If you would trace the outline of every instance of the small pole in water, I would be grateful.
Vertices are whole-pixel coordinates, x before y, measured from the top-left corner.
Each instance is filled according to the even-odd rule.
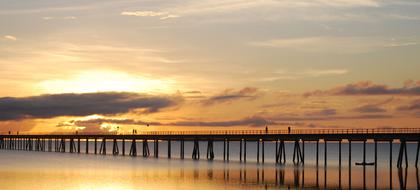
[[[364,140],[363,143],[363,164],[366,164],[366,140]]]
[[[246,151],[247,153],[246,148],[246,139],[244,139],[244,162],[246,162]]]
[[[341,147],[342,149],[341,144],[341,138],[339,141],[339,166],[341,170],[341,161],[342,163],[341,154],[342,156],[341,151]]]
[[[240,144],[239,157],[241,163],[242,161],[242,137],[239,142]]]
[[[324,167],[328,166],[327,165],[327,140],[324,139]]]
[[[316,165],[318,168],[319,162],[319,140],[317,140],[316,145]]]

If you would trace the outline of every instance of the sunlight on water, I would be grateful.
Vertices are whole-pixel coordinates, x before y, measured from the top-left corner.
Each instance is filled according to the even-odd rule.
[[[250,157],[246,164],[238,162],[236,147],[232,148],[232,157],[230,162],[226,163],[220,160],[210,162],[203,159],[199,161],[194,161],[190,159],[181,160],[177,158],[165,159],[165,151],[162,146],[161,158],[148,158],[138,157],[85,154],[56,153],[52,152],[22,151],[0,150],[0,183],[3,189],[48,189],[103,189],[197,189],[287,189],[291,188],[320,189],[364,189],[375,189],[375,167],[366,167],[354,166],[349,170],[347,161],[343,155],[342,167],[338,168],[336,152],[332,152],[334,144],[332,144],[331,153],[328,153],[328,166],[325,170],[323,163],[323,156],[320,157],[320,164],[317,168],[313,161],[314,152],[310,147],[306,149],[308,162],[305,166],[293,167],[289,158],[287,166],[278,166],[271,162],[272,149],[267,146],[266,153],[267,160],[265,164],[256,164],[252,157],[253,151],[249,152]],[[382,146],[377,173],[377,189],[419,189],[419,180],[418,171],[413,167],[412,154],[409,155],[410,163],[408,170],[398,170],[395,166],[390,170],[386,157],[387,153]],[[357,144],[353,148],[355,152],[354,161],[359,161]],[[186,152],[186,158],[191,155]],[[370,153],[368,159],[373,159]],[[289,156],[292,152],[288,149]],[[371,144],[367,144],[370,149]]]

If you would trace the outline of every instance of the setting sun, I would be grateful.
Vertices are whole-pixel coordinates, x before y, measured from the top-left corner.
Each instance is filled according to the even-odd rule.
[[[173,92],[173,81],[147,78],[140,76],[135,76],[127,74],[122,72],[112,71],[86,71],[78,74],[68,79],[57,79],[47,80],[39,83],[40,90],[45,93],[76,93],[99,92],[105,92],[109,91],[124,92],[153,93],[169,93]]]

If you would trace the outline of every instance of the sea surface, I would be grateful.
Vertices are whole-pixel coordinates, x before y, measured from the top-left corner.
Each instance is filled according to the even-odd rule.
[[[193,143],[185,142],[185,160],[179,159],[179,143],[172,141],[172,158],[167,160],[167,142],[159,142],[159,158],[153,158],[153,143],[149,142],[151,156],[147,159],[141,156],[142,149],[141,142],[137,144],[138,157],[124,156],[120,155],[116,156],[110,155],[112,151],[112,142],[107,142],[107,155],[93,154],[94,147],[93,143],[89,141],[89,154],[85,154],[85,142],[81,142],[81,153],[68,153],[46,152],[15,150],[0,150],[0,189],[61,189],[65,190],[76,189],[159,189],[163,190],[170,189],[291,189],[420,189],[419,180],[419,171],[414,166],[417,144],[407,143],[409,168],[398,169],[396,165],[399,148],[398,142],[392,145],[392,164],[390,168],[390,158],[389,143],[378,143],[378,166],[355,166],[354,162],[360,162],[363,158],[363,143],[352,143],[352,158],[350,164],[348,158],[348,143],[342,143],[342,164],[340,168],[338,158],[338,143],[328,142],[327,147],[327,166],[324,165],[324,143],[319,143],[319,164],[316,166],[316,143],[305,143],[305,166],[294,166],[292,162],[293,150],[293,143],[286,143],[286,149],[287,161],[285,166],[275,165],[275,142],[265,142],[265,163],[256,163],[256,142],[247,142],[247,163],[239,162],[239,143],[230,142],[230,161],[223,161],[223,142],[215,142],[214,146],[216,159],[212,161],[206,161],[206,142],[200,142],[200,160],[191,160]],[[366,158],[368,162],[374,162],[374,144],[368,142]],[[126,140],[126,155],[129,150],[129,144]],[[118,141],[120,154],[122,150],[121,143]],[[101,144],[98,140],[98,149]]]

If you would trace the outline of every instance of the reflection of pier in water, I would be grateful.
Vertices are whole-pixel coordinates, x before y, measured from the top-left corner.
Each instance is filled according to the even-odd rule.
[[[363,168],[363,182],[357,183],[353,183],[346,180],[341,180],[342,176],[333,174],[328,176],[329,171],[336,171],[337,168],[330,168],[330,169],[314,167],[252,167],[250,168],[246,167],[230,169],[216,169],[210,168],[206,170],[206,173],[199,173],[199,169],[194,169],[190,171],[181,168],[179,175],[175,173],[168,175],[168,177],[175,177],[188,178],[190,174],[194,180],[210,180],[217,183],[224,183],[232,185],[248,185],[263,186],[267,188],[302,189],[392,189],[393,185],[399,189],[420,189],[419,174],[418,169],[415,169],[415,178],[416,182],[411,185],[411,188],[407,186],[408,169],[404,168],[398,168],[398,181],[389,181],[389,184],[382,184],[382,187],[378,187],[376,183],[378,179],[374,177],[375,183],[370,185],[366,185],[366,180],[373,180],[371,179],[367,179],[366,170]],[[321,183],[320,178],[324,178]],[[343,169],[339,169],[340,173]]]

